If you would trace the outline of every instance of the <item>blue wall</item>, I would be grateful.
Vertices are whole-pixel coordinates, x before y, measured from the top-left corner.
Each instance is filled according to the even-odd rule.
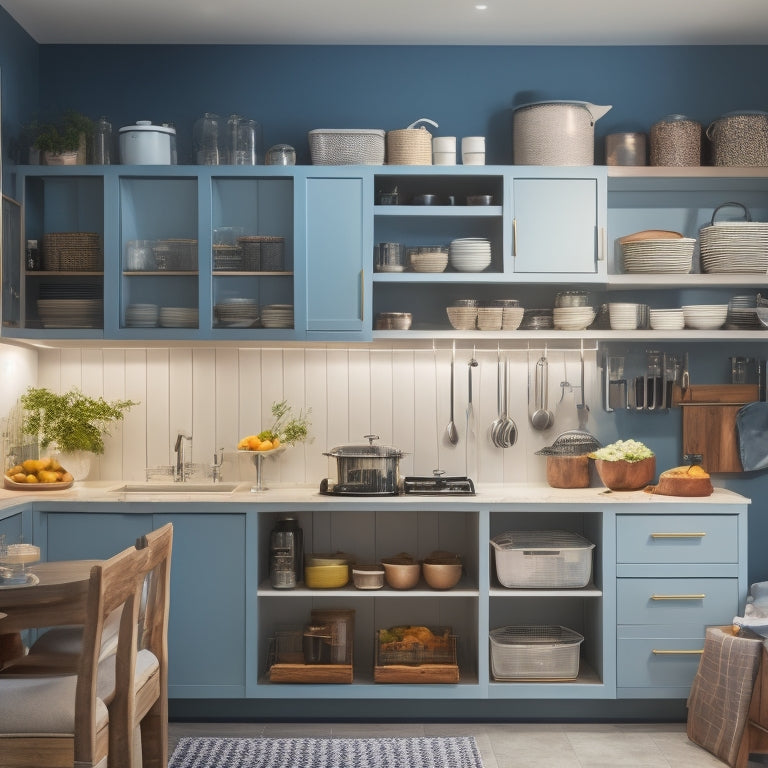
[[[400,128],[423,116],[438,121],[440,135],[487,135],[487,162],[503,164],[512,163],[512,112],[515,105],[542,99],[576,99],[614,106],[596,126],[598,163],[603,162],[602,139],[608,133],[626,130],[647,131],[655,120],[669,113],[684,113],[706,125],[722,113],[742,109],[768,109],[768,46],[559,47],[389,46],[37,46],[0,7],[0,64],[3,80],[3,136],[7,143],[31,117],[52,118],[71,108],[93,116],[108,115],[115,129],[143,118],[177,125],[181,160],[190,161],[192,124],[205,110],[227,115],[234,112],[255,118],[263,124],[265,148],[280,141],[296,146],[299,163],[309,163],[307,131],[316,128]],[[679,412],[667,416],[595,414],[603,435],[632,436],[649,443],[659,454],[660,468],[680,462]],[[768,580],[768,556],[762,543],[768,539],[768,473],[717,478],[732,489],[753,498],[750,514],[750,579]],[[722,382],[728,354],[768,357],[768,349],[756,344],[738,350],[719,345],[693,347],[691,361],[694,382]],[[2,182],[10,190],[7,167]]]

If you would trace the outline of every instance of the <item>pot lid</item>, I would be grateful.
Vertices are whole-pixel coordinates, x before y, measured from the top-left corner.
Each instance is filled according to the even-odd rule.
[[[338,446],[325,453],[324,455],[336,457],[377,458],[400,458],[405,454],[399,449],[391,446],[377,445],[372,441],[380,439],[378,435],[365,435],[364,437],[370,442],[367,444],[351,444]]]
[[[558,456],[578,456],[593,452],[601,447],[601,443],[589,432],[582,430],[570,430],[562,433],[553,441],[552,445],[541,449],[535,452],[535,455]]]
[[[174,134],[176,133],[175,128],[167,125],[156,125],[151,123],[151,121],[137,121],[135,124],[121,127],[119,133],[133,131],[151,131],[163,133]]]

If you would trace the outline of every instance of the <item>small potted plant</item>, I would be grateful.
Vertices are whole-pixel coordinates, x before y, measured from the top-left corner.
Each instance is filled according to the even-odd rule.
[[[71,110],[65,113],[61,121],[57,123],[34,124],[33,142],[32,147],[40,151],[42,164],[49,165],[62,165],[85,164],[87,143],[93,133],[93,121],[89,118]]]
[[[624,490],[638,490],[643,488],[654,480],[656,468],[655,454],[641,442],[633,440],[620,440],[592,453],[590,457],[595,459],[597,472],[605,486],[611,490],[617,491]]]
[[[96,398],[88,396],[74,388],[60,395],[46,388],[30,387],[19,399],[24,410],[23,433],[36,436],[42,449],[54,446],[60,453],[60,463],[77,479],[82,479],[87,475],[90,464],[91,454],[104,454],[104,437],[110,434],[109,427],[115,422],[123,419],[125,412],[138,403],[130,400],[107,401],[101,397]],[[84,471],[80,466],[84,461],[88,464]]]

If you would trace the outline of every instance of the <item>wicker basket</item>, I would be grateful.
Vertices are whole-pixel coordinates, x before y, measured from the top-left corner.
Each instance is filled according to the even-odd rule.
[[[736,202],[728,202],[720,205],[713,212],[710,224],[700,229],[700,254],[702,271],[708,273],[765,273],[768,269],[768,223],[752,221],[750,212],[743,204]],[[716,215],[722,208],[734,206],[743,209],[745,221],[714,222]]]
[[[313,165],[383,165],[385,156],[385,131],[376,129],[315,129],[308,132],[311,158]]]
[[[242,269],[243,259],[242,250],[238,246],[215,244],[212,246],[213,258],[213,269],[216,271],[236,271]]]
[[[424,119],[417,121],[407,128],[389,131],[386,136],[387,142],[387,165],[432,165],[432,135],[424,126],[414,127],[420,122],[429,122],[436,127],[438,126],[432,121]]]
[[[62,232],[44,234],[42,240],[42,248],[43,268],[48,271],[71,271],[75,272],[100,271],[103,267],[103,254],[99,234],[88,232]]]

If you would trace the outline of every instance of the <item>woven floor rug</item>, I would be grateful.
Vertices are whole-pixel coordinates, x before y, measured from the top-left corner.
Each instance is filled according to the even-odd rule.
[[[181,737],[170,759],[168,768],[482,768],[478,747],[473,737],[354,738],[238,738]]]

